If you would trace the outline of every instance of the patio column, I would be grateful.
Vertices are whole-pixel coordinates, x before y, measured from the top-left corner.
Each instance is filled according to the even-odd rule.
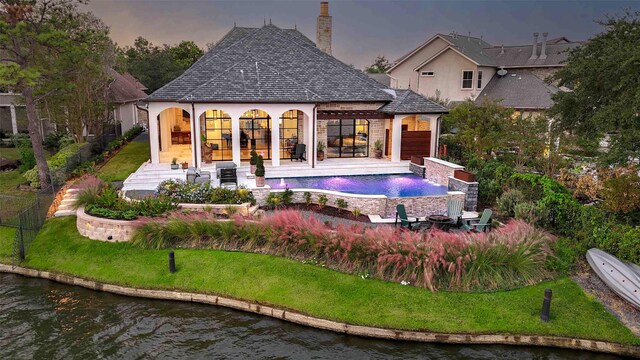
[[[308,165],[312,165],[313,158],[316,156],[315,147],[313,140],[315,138],[314,134],[315,128],[314,130],[311,117],[304,114],[304,125],[305,141],[307,145],[307,153],[306,156]]]
[[[15,107],[14,105],[10,105],[10,107],[11,121],[13,134],[17,134],[18,133],[17,120]]]
[[[391,151],[391,162],[401,162],[401,145],[402,127],[402,123],[403,115],[395,115],[392,124],[392,128]]]
[[[160,112],[155,106],[150,105],[148,113],[149,138],[150,148],[150,157],[151,163],[155,164],[159,163],[159,131],[160,131],[157,118]]]
[[[437,151],[438,151],[438,143],[439,126],[438,128],[439,121],[437,117],[432,117],[430,120],[430,129],[431,133],[430,146],[430,157],[438,157]]]
[[[233,114],[229,113],[232,119],[232,158],[234,163],[239,167],[241,166],[240,129],[240,115]]]
[[[192,128],[194,132],[191,136],[192,156],[192,162],[196,167],[200,167],[202,160],[200,156],[201,152],[201,146],[200,125],[200,121],[196,118],[195,109],[193,106],[190,112],[191,116]]]
[[[276,167],[280,166],[280,115],[276,113],[277,117],[272,117],[271,124],[271,142],[272,148],[271,150],[272,166]]]

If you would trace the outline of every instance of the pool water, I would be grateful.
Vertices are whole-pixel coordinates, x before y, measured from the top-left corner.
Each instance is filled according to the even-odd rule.
[[[337,191],[347,193],[369,195],[385,195],[388,197],[405,197],[422,196],[443,195],[447,193],[447,186],[436,184],[413,174],[398,174],[396,175],[370,175],[336,176],[281,178],[283,179],[276,178],[266,179],[266,183],[273,189],[282,189],[286,188],[293,189],[319,189]]]

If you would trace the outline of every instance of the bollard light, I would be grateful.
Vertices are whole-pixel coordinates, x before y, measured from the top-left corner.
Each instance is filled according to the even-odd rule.
[[[169,254],[169,269],[170,273],[175,273],[176,269],[175,262],[175,256],[173,251],[170,251]]]
[[[549,321],[550,313],[550,308],[552,296],[552,290],[550,289],[546,289],[544,295],[542,310],[540,317],[541,321],[547,322]]]

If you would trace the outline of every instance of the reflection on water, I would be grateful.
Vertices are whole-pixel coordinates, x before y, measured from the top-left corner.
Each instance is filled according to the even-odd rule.
[[[337,334],[308,328],[265,317],[207,305],[128,298],[54,283],[49,281],[25,278],[13,275],[0,274],[0,359],[85,359],[108,358],[114,359],[253,358],[330,359],[568,359],[609,360],[617,357],[605,355],[556,349],[498,346],[458,346],[377,340]]]

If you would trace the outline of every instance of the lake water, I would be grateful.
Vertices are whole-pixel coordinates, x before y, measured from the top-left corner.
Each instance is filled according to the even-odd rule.
[[[14,275],[0,274],[0,359],[199,359],[203,358],[228,359],[493,359],[561,359],[610,360],[618,357],[586,352],[544,348],[497,346],[460,346],[377,340],[344,335],[305,327],[270,318],[209,305],[130,298],[59,284],[45,280],[26,278]]]

